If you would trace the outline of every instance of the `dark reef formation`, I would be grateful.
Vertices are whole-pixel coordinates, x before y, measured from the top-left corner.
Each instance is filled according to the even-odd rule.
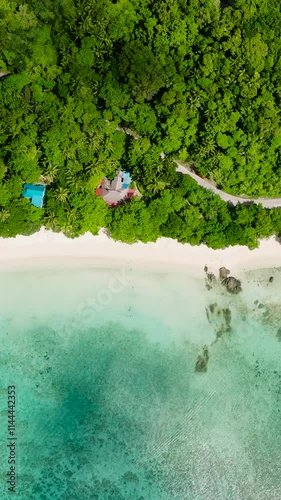
[[[276,334],[276,336],[279,342],[281,342],[281,328],[279,328]]]
[[[206,372],[207,370],[209,358],[209,350],[207,346],[204,346],[203,353],[198,355],[197,362],[196,361],[195,371],[198,372]]]
[[[241,281],[232,276],[231,276],[224,279],[223,278],[222,284],[226,287],[227,291],[233,294],[237,294],[242,291],[241,282]]]
[[[219,276],[220,280],[226,279],[230,273],[230,270],[226,269],[228,268],[222,267],[219,270]]]

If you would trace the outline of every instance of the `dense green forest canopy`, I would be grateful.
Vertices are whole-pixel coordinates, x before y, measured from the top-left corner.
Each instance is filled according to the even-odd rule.
[[[194,163],[198,172],[216,181],[219,187],[235,194],[281,196],[281,36],[281,8],[277,0],[86,0],[0,0],[0,73],[10,73],[0,79],[0,235],[31,234],[42,225],[74,237],[86,231],[96,233],[100,227],[107,227],[113,237],[130,242],[138,240],[153,241],[161,235],[196,244],[203,242],[215,248],[241,243],[254,247],[259,237],[281,233],[281,214],[279,208],[270,211],[256,205],[232,207],[198,186],[192,179],[175,173],[174,158]],[[130,171],[144,197],[110,210],[93,192],[103,175],[111,176],[118,168]],[[23,183],[41,181],[48,185],[44,209],[37,209],[21,196]],[[116,127],[128,127],[138,134],[138,140],[123,133]],[[163,151],[167,154],[163,161],[159,155]]]

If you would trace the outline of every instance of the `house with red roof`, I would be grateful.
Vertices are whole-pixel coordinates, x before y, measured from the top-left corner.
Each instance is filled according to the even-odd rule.
[[[104,177],[96,190],[96,195],[104,199],[105,202],[110,206],[116,206],[121,203],[127,201],[132,198],[135,194],[135,190],[130,188],[131,182],[131,177],[129,172],[123,171],[117,171],[116,175],[112,181]]]

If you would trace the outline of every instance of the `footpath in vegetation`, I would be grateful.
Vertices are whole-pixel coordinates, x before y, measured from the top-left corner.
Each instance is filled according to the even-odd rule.
[[[194,172],[187,168],[182,164],[176,160],[177,166],[176,171],[181,173],[185,175],[188,175],[196,181],[198,185],[213,192],[213,193],[217,195],[224,201],[231,204],[236,205],[240,203],[248,204],[252,203],[257,204],[261,204],[263,208],[271,209],[281,207],[281,197],[277,198],[250,198],[246,196],[242,197],[232,195],[223,191],[219,189],[215,186],[207,179],[201,177]]]

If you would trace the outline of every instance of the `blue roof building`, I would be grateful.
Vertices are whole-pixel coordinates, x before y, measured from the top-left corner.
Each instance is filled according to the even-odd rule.
[[[32,204],[38,208],[42,208],[43,206],[43,201],[46,189],[46,187],[42,185],[26,184],[24,184],[24,189],[22,195],[24,197],[29,198]]]
[[[131,177],[129,172],[125,171],[123,171],[122,174],[122,188],[125,189],[129,188],[129,186],[131,182]]]

